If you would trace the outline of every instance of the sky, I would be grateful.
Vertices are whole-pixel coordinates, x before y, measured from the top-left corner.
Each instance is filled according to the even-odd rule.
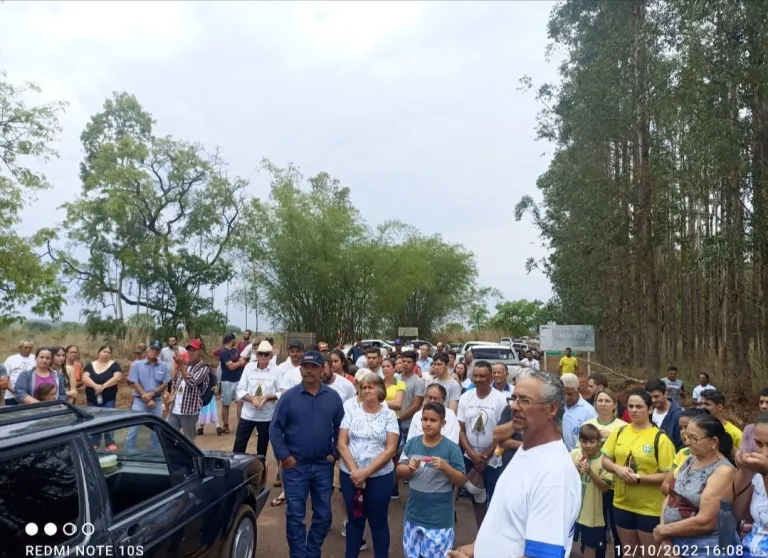
[[[541,272],[526,273],[525,259],[544,255],[539,236],[529,219],[516,223],[513,208],[524,194],[541,199],[534,183],[549,165],[553,147],[535,140],[535,117],[540,108],[532,94],[518,91],[520,77],[531,76],[536,84],[557,81],[556,60],[546,62],[546,24],[553,1],[487,2],[297,2],[83,2],[7,2],[0,5],[0,64],[10,82],[35,81],[44,92],[29,102],[68,101],[58,149],[62,157],[43,168],[54,187],[25,209],[19,232],[26,234],[63,221],[61,205],[79,194],[78,164],[83,159],[78,135],[114,90],[132,92],[158,122],[156,132],[221,148],[231,174],[251,177],[250,194],[266,199],[269,193],[267,177],[254,170],[264,156],[279,166],[294,162],[307,177],[325,170],[351,189],[352,201],[372,227],[395,218],[462,245],[476,256],[480,285],[498,288],[507,299],[549,299],[551,284]],[[229,304],[229,323],[244,327],[247,321],[243,311]],[[65,320],[77,320],[82,307],[75,300],[63,311]],[[214,294],[219,310],[226,310],[224,286]]]

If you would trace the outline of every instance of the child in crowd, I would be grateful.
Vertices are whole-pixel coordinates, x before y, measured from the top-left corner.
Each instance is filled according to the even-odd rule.
[[[422,421],[423,435],[409,438],[404,447],[397,469],[397,478],[410,480],[409,498],[406,505],[403,544],[405,558],[444,558],[453,549],[454,537],[454,487],[461,487],[466,483],[464,460],[458,444],[442,436],[441,429],[445,424],[445,406],[439,403],[426,403],[422,410]]]
[[[583,558],[601,558],[605,556],[606,534],[606,529],[603,511],[603,493],[611,489],[612,475],[602,468],[602,456],[600,452],[601,442],[601,432],[594,424],[585,423],[579,430],[579,439],[580,447],[573,450],[571,454],[574,463],[581,476],[582,488],[582,506],[576,523],[576,535],[581,542]]]
[[[41,383],[36,389],[34,394],[34,398],[41,402],[46,401],[52,401],[56,400],[57,396],[57,386],[53,384],[47,383]]]

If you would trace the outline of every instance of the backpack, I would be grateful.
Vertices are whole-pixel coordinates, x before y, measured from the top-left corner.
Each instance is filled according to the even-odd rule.
[[[654,438],[653,449],[654,447],[654,456],[658,467],[659,463],[658,461],[659,445],[659,441],[662,435],[666,435],[665,432],[660,429],[654,425],[654,428],[658,428]],[[626,427],[626,425],[620,427],[617,434],[617,439],[616,437],[617,443],[619,437]]]
[[[214,394],[214,390],[218,380],[216,374],[209,368],[208,378],[208,382],[206,388],[202,394],[202,400],[203,406],[208,405],[213,398]]]

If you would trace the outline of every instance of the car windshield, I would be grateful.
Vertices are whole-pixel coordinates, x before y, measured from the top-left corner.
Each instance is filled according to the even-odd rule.
[[[475,347],[472,350],[473,356],[475,361],[482,360],[518,360],[517,354],[512,348],[498,347],[491,347],[487,348]]]

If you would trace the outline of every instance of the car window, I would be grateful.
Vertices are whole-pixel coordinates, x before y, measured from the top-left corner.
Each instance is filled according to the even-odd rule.
[[[171,435],[154,425],[144,424],[110,430],[93,431],[89,433],[90,440],[99,462],[101,472],[104,476],[114,516],[122,515],[178,485],[196,474],[194,458],[186,448]]]
[[[66,443],[44,449],[40,449],[7,459],[0,458],[0,554],[0,558],[15,558],[28,555],[25,550],[35,544],[61,545],[76,537],[81,528],[77,478],[72,445]],[[56,528],[50,536],[50,523]]]
[[[516,352],[511,348],[498,347],[482,348],[474,347],[472,351],[475,360],[518,360]]]

